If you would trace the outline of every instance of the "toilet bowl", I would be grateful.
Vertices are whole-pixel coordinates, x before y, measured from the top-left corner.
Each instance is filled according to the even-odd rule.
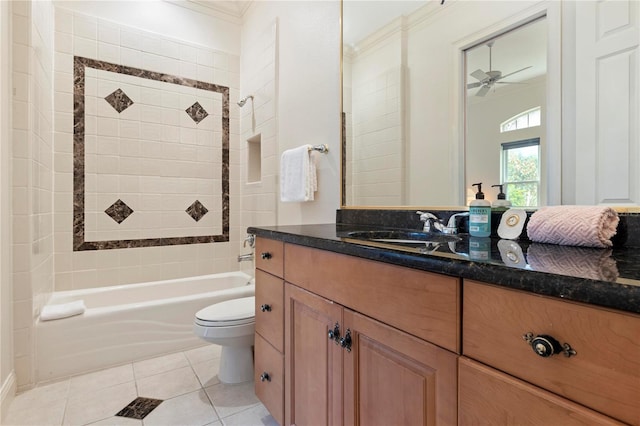
[[[222,346],[220,365],[218,376],[219,380],[224,383],[239,383],[251,381],[253,377],[253,351],[255,323],[255,296],[229,300],[211,305],[197,312],[194,321],[194,333],[204,340]]]

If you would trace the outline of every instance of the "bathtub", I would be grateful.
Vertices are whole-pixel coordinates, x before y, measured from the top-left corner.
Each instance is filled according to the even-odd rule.
[[[36,381],[41,382],[118,365],[199,346],[205,343],[194,335],[192,329],[195,313],[206,306],[229,299],[255,295],[255,286],[250,276],[242,272],[232,272],[171,280],[82,290],[53,292],[48,304],[60,304],[82,299],[87,308],[84,314],[57,320],[36,322]]]

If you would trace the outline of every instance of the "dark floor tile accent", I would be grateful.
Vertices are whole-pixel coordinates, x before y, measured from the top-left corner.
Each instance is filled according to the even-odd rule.
[[[119,199],[104,211],[109,216],[115,221],[120,224],[129,216],[135,211],[127,205],[121,200]]]
[[[209,115],[205,109],[197,102],[194,103],[194,104],[185,110],[186,112],[194,121],[197,124]]]
[[[140,397],[138,397],[116,414],[116,416],[125,417],[142,420],[158,406],[163,402],[163,400]]]
[[[119,114],[126,109],[134,103],[119,87],[118,89],[110,94],[104,98]]]
[[[189,214],[197,223],[208,211],[208,209],[197,200],[185,210],[187,214]]]

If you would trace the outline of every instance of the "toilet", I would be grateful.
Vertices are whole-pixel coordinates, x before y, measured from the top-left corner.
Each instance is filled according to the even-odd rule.
[[[194,333],[199,337],[208,342],[220,345],[222,349],[218,377],[221,382],[230,384],[246,382],[253,380],[253,351],[255,323],[255,297],[252,296],[229,300],[211,305],[195,313],[194,328]]]

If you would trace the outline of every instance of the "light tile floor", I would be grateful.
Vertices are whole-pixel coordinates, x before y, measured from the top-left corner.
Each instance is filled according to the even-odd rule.
[[[202,426],[206,425],[217,426],[237,425],[244,426],[278,425],[255,396],[253,382],[239,385],[221,384],[217,377],[220,358],[220,346],[208,345],[195,349],[129,364],[70,378],[65,380],[41,386],[17,395],[11,405],[3,425],[60,426],[90,425],[95,426]],[[165,400],[142,420],[114,416],[137,396]]]

